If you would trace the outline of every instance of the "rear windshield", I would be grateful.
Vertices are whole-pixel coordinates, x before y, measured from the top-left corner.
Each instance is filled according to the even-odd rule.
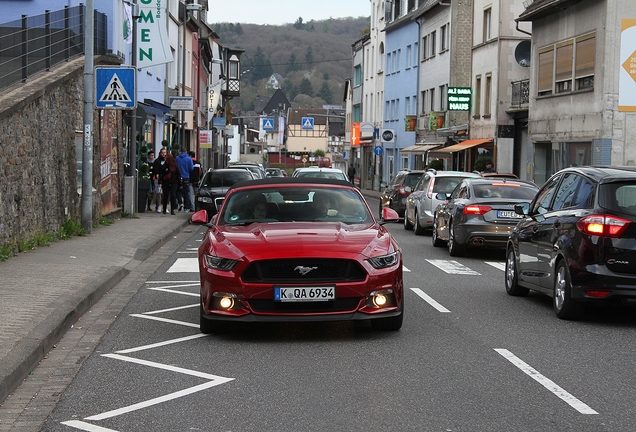
[[[433,193],[443,193],[450,194],[455,188],[465,177],[452,177],[436,177],[434,180]]]
[[[297,177],[320,178],[334,179],[341,180],[345,180],[344,174],[337,172],[326,172],[316,171],[318,172],[310,171],[298,172]]]
[[[405,180],[404,181],[403,186],[409,186],[414,187],[422,176],[424,174],[421,173],[417,174],[409,174],[407,175]]]
[[[632,214],[630,215],[636,215],[636,182],[620,182],[601,185],[600,194],[600,203],[601,207],[611,210]]]
[[[473,187],[476,198],[497,198],[516,199],[530,201],[534,198],[538,189],[530,186],[511,184],[507,185],[495,184],[478,184]]]
[[[252,176],[246,171],[237,170],[233,172],[215,172],[207,173],[202,180],[201,187],[205,188],[224,187],[228,187],[232,185],[237,182],[243,181],[252,180]]]

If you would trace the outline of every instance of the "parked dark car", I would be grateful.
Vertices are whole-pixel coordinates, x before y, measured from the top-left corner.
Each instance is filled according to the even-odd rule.
[[[379,211],[379,216],[381,217],[384,208],[390,208],[396,211],[400,217],[404,217],[406,206],[406,200],[413,190],[425,171],[420,170],[416,171],[406,170],[401,170],[396,175],[389,183],[380,198]]]
[[[210,169],[204,175],[200,183],[195,199],[195,211],[206,210],[210,216],[216,214],[229,188],[235,183],[242,181],[254,180],[254,176],[249,169],[241,168],[228,168],[224,169]]]
[[[463,180],[454,190],[450,196],[443,193],[437,195],[438,199],[448,198],[438,206],[435,212],[432,240],[434,246],[438,247],[446,243],[451,256],[459,256],[469,247],[496,247],[505,248],[510,234],[522,216],[514,211],[514,204],[524,203],[529,204],[539,189],[535,184],[520,180],[471,178]]]
[[[636,298],[636,168],[600,167],[574,167],[561,170],[549,179],[529,206],[516,206],[515,210],[524,216],[512,233],[507,246],[505,285],[507,293],[514,296],[526,296],[531,289],[553,297],[553,308],[558,317],[564,319],[575,319],[582,313],[585,304],[611,301],[617,299]]]

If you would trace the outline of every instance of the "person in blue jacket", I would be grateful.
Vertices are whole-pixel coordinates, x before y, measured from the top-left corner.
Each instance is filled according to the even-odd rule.
[[[184,204],[179,206],[179,210],[182,210],[185,204],[185,212],[194,211],[193,194],[193,190],[190,181],[190,173],[194,168],[194,166],[191,158],[188,154],[186,149],[182,146],[181,152],[176,159],[180,171],[182,182],[182,192],[184,199]]]

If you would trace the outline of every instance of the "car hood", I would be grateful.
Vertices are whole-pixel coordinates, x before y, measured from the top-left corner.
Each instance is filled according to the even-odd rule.
[[[368,225],[350,225],[337,222],[315,222],[301,223],[256,223],[246,226],[218,226],[209,231],[211,245],[216,255],[237,260],[245,256],[251,259],[272,259],[284,257],[336,256],[354,258],[361,254],[366,257],[381,256],[396,251],[398,247],[387,230],[378,224]]]

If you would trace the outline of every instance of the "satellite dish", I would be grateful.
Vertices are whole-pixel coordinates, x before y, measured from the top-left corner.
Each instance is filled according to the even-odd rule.
[[[515,58],[518,64],[523,67],[530,67],[531,44],[530,40],[525,40],[520,42],[517,46],[515,50]]]

